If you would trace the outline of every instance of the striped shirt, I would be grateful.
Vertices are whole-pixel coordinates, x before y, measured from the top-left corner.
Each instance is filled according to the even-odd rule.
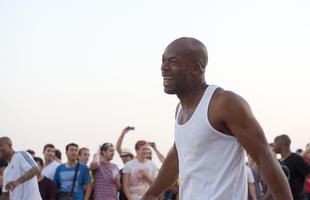
[[[13,155],[9,164],[5,170],[4,174],[3,183],[3,192],[8,192],[5,189],[6,184],[12,181],[16,180],[22,176],[34,167],[38,166],[37,165],[30,154],[24,151],[19,151],[21,152],[17,152]],[[42,200],[40,194],[36,175],[29,180],[18,186],[12,191],[9,192],[10,194],[10,199],[13,200]]]
[[[116,185],[113,177],[118,176],[119,176],[119,171],[118,166],[112,163],[105,163],[101,161],[99,167],[95,170],[93,171],[94,183],[94,200],[117,200],[117,187]]]

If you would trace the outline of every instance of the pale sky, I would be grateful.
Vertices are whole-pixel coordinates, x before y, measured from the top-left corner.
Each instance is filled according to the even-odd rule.
[[[292,140],[292,151],[299,147],[304,148],[310,141],[310,81],[309,77],[310,29],[310,2],[306,0],[269,0],[251,1],[247,0],[187,1],[142,0],[126,1],[80,1],[56,0],[50,1],[0,0],[0,136],[8,136],[13,138],[15,150],[34,149],[39,157],[45,143],[52,143],[64,152],[66,143],[73,142],[90,148],[92,155],[101,143],[108,142],[115,142],[121,131],[127,125],[135,126],[136,130],[125,136],[124,146],[132,149],[138,138],[156,142],[159,149],[165,154],[173,143],[174,125],[174,111],[178,100],[176,96],[164,94],[160,69],[162,52],[172,40],[182,36],[195,37],[206,44],[209,54],[209,61],[206,72],[207,83],[217,85],[240,94],[249,102],[269,141],[279,134],[288,134]],[[120,159],[116,155],[113,161],[122,166]]]

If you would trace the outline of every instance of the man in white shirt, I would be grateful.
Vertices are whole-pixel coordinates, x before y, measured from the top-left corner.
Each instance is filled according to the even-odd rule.
[[[141,140],[136,143],[135,148],[137,154],[136,158],[126,163],[123,170],[123,184],[124,192],[128,200],[140,200],[149,187],[155,180],[158,173],[158,169],[152,161],[147,159],[147,156],[149,147],[147,141]]]
[[[8,160],[9,164],[4,172],[3,185],[3,193],[0,200],[7,200],[5,199],[16,200],[42,200],[41,198],[37,181],[36,174],[39,173],[39,169],[37,165],[30,154],[24,151],[14,152],[11,139],[7,137],[0,137],[0,156]]]
[[[42,170],[42,175],[52,180],[54,179],[55,172],[57,167],[60,165],[59,163],[55,161],[54,156],[55,158],[55,146],[52,144],[46,144],[44,147],[43,151],[44,159],[44,167]]]

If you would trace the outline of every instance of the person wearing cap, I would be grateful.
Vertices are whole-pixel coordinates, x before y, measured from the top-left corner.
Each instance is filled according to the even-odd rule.
[[[125,166],[126,163],[134,158],[134,156],[130,149],[126,148],[124,148],[120,154],[120,156]],[[124,168],[120,169],[120,175],[121,185],[122,185],[120,190],[119,193],[119,200],[127,200],[127,198],[124,192],[123,187],[123,169]]]
[[[115,149],[112,143],[105,143],[100,147],[99,152],[96,153],[93,160],[90,165],[90,167],[93,173],[94,181],[94,200],[117,200],[117,192],[121,187],[119,170],[116,164],[112,163],[111,162],[114,156]]]

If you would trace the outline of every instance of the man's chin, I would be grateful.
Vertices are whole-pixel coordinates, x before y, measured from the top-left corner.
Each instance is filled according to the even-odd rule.
[[[167,94],[176,94],[175,90],[168,88],[164,88],[164,92]]]

